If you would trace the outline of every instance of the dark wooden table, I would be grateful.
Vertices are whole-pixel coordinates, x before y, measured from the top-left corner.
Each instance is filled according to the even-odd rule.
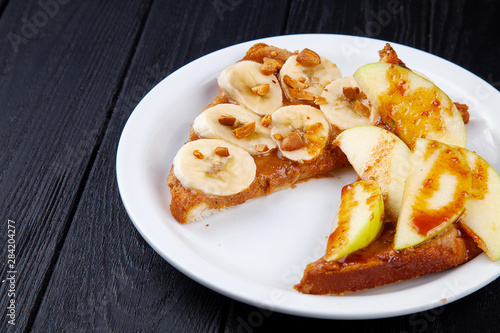
[[[289,331],[303,324],[318,331],[433,332],[497,332],[499,327],[500,279],[471,295],[437,309],[394,318],[358,321],[338,321],[311,319],[264,311],[218,294],[186,277],[161,258],[142,238],[132,224],[122,204],[117,187],[115,167],[117,145],[124,125],[139,100],[158,82],[175,70],[201,56],[230,45],[263,37],[299,33],[331,33],[367,36],[405,44],[445,58],[469,70],[498,88],[500,84],[500,2],[489,1],[270,1],[217,0],[201,1],[120,0],[0,0],[0,257],[2,280],[0,287],[0,331],[71,332],[126,332],[130,331],[165,332],[262,332]],[[9,324],[9,306],[15,299],[15,326]],[[15,254],[14,276],[9,275],[9,255]],[[15,240],[15,253],[8,251],[9,239]],[[13,278],[15,283],[15,298],[8,294]],[[7,234],[9,228],[15,230],[15,236]]]

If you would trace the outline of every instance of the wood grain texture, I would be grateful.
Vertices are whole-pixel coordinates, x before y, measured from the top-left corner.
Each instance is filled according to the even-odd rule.
[[[1,18],[1,17],[4,11],[6,6],[7,6],[9,0],[0,0],[0,20]]]
[[[338,321],[304,318],[267,311],[232,300],[207,289],[180,273],[153,251],[134,228],[120,200],[115,175],[116,149],[121,131],[137,102],[161,79],[190,61],[211,52],[240,42],[274,35],[312,32],[348,34],[382,39],[411,46],[441,56],[469,69],[498,87],[500,83],[499,48],[499,5],[494,0],[426,1],[244,1],[240,0],[188,1],[62,1],[54,16],[36,0],[0,1],[0,172],[0,225],[5,226],[7,219],[16,220],[19,264],[17,331],[52,332],[123,332],[142,331],[173,332],[260,332],[295,331],[300,325],[323,331],[352,330],[358,332],[494,332],[498,326],[497,311],[500,301],[500,281],[496,281],[466,298],[433,310],[394,318],[359,321]],[[43,18],[42,11],[50,18],[30,33],[22,22]],[[0,286],[0,304],[7,304],[6,285]],[[6,233],[0,233],[0,244],[6,244]],[[3,277],[7,269],[4,261],[0,261]],[[0,331],[6,331],[6,321],[1,320]],[[0,256],[6,258],[6,247],[1,247]],[[6,309],[2,305],[0,315],[5,319]],[[24,39],[17,43],[14,34]]]
[[[497,45],[497,35],[500,30],[500,22],[498,18],[500,11],[500,4],[496,1],[486,1],[481,2],[461,1],[446,4],[439,1],[433,4],[435,14],[433,18],[430,41],[431,52],[447,59],[469,70],[487,81],[498,89],[500,85],[500,71],[498,67],[498,60],[500,56],[500,49]]]
[[[428,26],[428,4],[424,2],[378,1],[367,1],[357,0],[355,1],[293,1],[290,10],[290,15],[285,29],[285,33],[299,33],[316,32],[353,35],[386,40],[401,43],[424,50],[427,44]]]
[[[0,219],[3,231],[8,219],[16,221],[16,258],[18,274],[16,278],[17,330],[28,326],[30,318],[36,311],[60,247],[64,240],[80,187],[85,180],[86,168],[107,121],[107,113],[113,102],[113,96],[122,76],[123,69],[127,62],[127,57],[111,58],[106,54],[129,54],[141,20],[140,12],[145,13],[147,6],[141,1],[122,3],[118,10],[111,2],[99,3],[95,2],[71,3],[59,7],[58,12],[30,34],[24,33],[18,22],[35,20],[43,12],[37,2],[15,1],[7,6],[0,23],[0,69],[0,104],[2,108],[0,115]],[[27,41],[17,45],[12,45],[10,33],[18,34]],[[0,286],[1,304],[7,304],[6,283]],[[91,27],[81,24],[93,18],[97,23]],[[1,232],[1,244],[6,244],[7,232]],[[6,318],[6,306],[2,306],[0,312],[1,318]],[[6,331],[7,321],[1,320],[0,330]],[[1,247],[2,258],[6,258],[6,246]],[[6,271],[5,261],[2,261],[2,277]],[[115,20],[107,19],[112,14]]]
[[[33,326],[33,331],[55,331],[61,329],[72,332],[87,331],[125,332],[129,331],[190,332],[217,332],[226,325],[227,308],[232,301],[194,282],[169,265],[148,246],[135,229],[122,206],[116,183],[115,166],[116,150],[120,134],[127,119],[139,99],[161,79],[190,60],[233,43],[263,37],[265,32],[255,18],[272,14],[275,19],[265,18],[265,22],[272,22],[280,27],[280,21],[271,10],[270,4],[263,1],[255,10],[252,3],[243,3],[224,13],[222,20],[211,3],[190,2],[192,3],[155,2],[149,15],[109,123],[107,131],[86,185],[80,202]],[[246,28],[230,35],[232,39],[219,38],[219,32],[226,31],[227,23],[237,27],[238,17],[245,12],[250,13]],[[164,33],[173,26],[179,33]],[[215,33],[208,31],[206,27],[216,27]]]

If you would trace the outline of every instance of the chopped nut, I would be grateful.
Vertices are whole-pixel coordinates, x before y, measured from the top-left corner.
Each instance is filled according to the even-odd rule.
[[[198,150],[194,150],[193,153],[194,156],[199,159],[203,159],[204,157],[204,155]]]
[[[261,125],[265,127],[269,127],[271,125],[272,121],[272,116],[270,115],[265,115],[261,120]]]
[[[309,49],[305,48],[298,54],[296,59],[298,63],[304,66],[311,67],[317,66],[321,63],[321,59],[319,55],[315,52]]]
[[[255,122],[252,122],[248,124],[233,130],[232,132],[234,136],[236,136],[238,139],[246,137],[253,133],[255,129]]]
[[[313,93],[303,90],[290,88],[288,91],[290,96],[291,97],[298,100],[309,101],[313,101],[315,100],[315,96]]]
[[[222,125],[227,126],[232,126],[235,124],[236,118],[232,116],[222,115],[218,118],[218,122]]]
[[[221,157],[228,157],[230,155],[227,147],[216,147],[214,151],[215,154]]]
[[[280,134],[274,134],[273,136],[275,140],[279,141],[283,140],[283,136]]]
[[[354,100],[358,99],[360,94],[360,90],[359,87],[344,87],[343,89],[343,93],[347,100]]]
[[[304,83],[305,83],[306,79],[305,77],[301,76],[300,76],[298,80],[299,82]]]
[[[356,100],[353,104],[354,108],[355,111],[359,114],[363,116],[368,117],[370,116],[370,109],[365,105],[360,102],[361,101]]]
[[[274,73],[278,70],[282,68],[283,63],[281,61],[270,58],[264,57],[264,61],[262,65],[261,64],[260,72],[264,75],[270,75]]]
[[[284,75],[283,78],[283,82],[288,86],[294,89],[304,89],[309,87],[311,85],[308,85],[303,82],[301,82],[293,78],[288,75]]]
[[[277,52],[276,51],[272,51],[270,55],[274,57],[277,56]]]
[[[255,87],[252,88],[252,91],[258,95],[261,96],[265,96],[268,92],[269,94],[270,86],[269,84],[262,84],[264,85],[259,85]]]
[[[277,134],[273,134],[273,138],[277,141],[279,141],[283,140],[283,135],[282,135],[278,133]]]
[[[255,144],[255,149],[259,152],[265,152],[269,150],[268,146],[264,144],[257,144],[256,146]]]
[[[327,104],[327,101],[325,97],[320,96],[316,96],[315,100],[314,101],[315,104],[318,105],[323,105]]]
[[[304,143],[301,138],[299,134],[295,132],[292,132],[283,139],[281,143],[281,150],[286,151],[294,151],[302,148],[305,147]]]

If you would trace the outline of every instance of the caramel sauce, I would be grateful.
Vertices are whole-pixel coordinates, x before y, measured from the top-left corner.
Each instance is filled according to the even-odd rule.
[[[307,143],[307,149],[309,155],[314,155],[320,151],[325,145],[328,137],[321,136],[321,132],[323,128],[323,123],[317,123],[315,124],[306,126],[303,133]]]
[[[468,166],[461,156],[459,152],[453,149],[440,149],[440,145],[434,143],[428,146],[424,156],[425,159],[436,153],[439,154],[438,158],[429,173],[422,187],[415,198],[415,204],[413,207],[412,222],[419,234],[426,236],[430,234],[432,230],[449,221],[456,213],[462,211],[470,191],[470,180],[468,183],[469,171]],[[443,174],[443,169],[448,174],[454,176],[457,180],[457,185],[450,201],[445,205],[438,209],[431,209],[429,206],[430,201],[435,194],[441,188],[440,178]]]
[[[312,177],[321,177],[334,169],[348,164],[347,159],[338,147],[327,144],[322,153],[318,158],[302,163],[285,158],[278,149],[274,149],[267,153],[253,156],[257,167],[256,182],[260,182],[265,179],[268,184],[269,188],[266,192],[270,193],[284,184],[294,183]]]
[[[489,191],[488,186],[488,179],[489,175],[488,170],[488,166],[485,161],[480,158],[477,158],[474,166],[471,170],[472,176],[472,183],[471,198],[477,200],[482,200]]]
[[[410,146],[414,139],[419,137],[426,138],[426,133],[439,131],[444,128],[444,124],[441,114],[443,110],[453,116],[452,108],[453,104],[448,102],[449,98],[444,98],[442,91],[438,87],[428,88],[409,89],[409,72],[404,71],[397,69],[395,65],[390,65],[386,73],[390,88],[378,97],[383,109],[380,113],[382,120],[391,127],[401,137],[403,141]],[[442,105],[439,101],[445,102]]]
[[[256,182],[265,182],[267,186],[266,193],[271,193],[282,185],[286,179],[297,179],[300,172],[300,167],[297,162],[284,158],[277,149],[274,149],[266,154],[260,154],[253,157],[257,167]]]

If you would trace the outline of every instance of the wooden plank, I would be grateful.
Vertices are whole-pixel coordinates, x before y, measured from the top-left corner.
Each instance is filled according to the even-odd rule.
[[[500,88],[500,72],[498,66],[498,60],[500,56],[500,48],[494,46],[498,39],[497,35],[500,28],[498,17],[500,10],[500,4],[495,1],[462,1],[450,3],[437,1],[432,1],[434,15],[430,31],[430,51],[451,61],[469,70],[495,86],[496,90]]]
[[[317,32],[352,35],[380,39],[399,43],[423,49],[427,46],[427,38],[422,38],[428,34],[428,23],[426,19],[428,15],[428,4],[420,2],[404,3],[396,0],[388,1],[363,1],[358,0],[349,2],[341,1],[293,1],[290,10],[290,16],[284,33],[313,33]]]
[[[382,10],[381,5],[360,5],[344,9],[344,14],[339,4],[334,14],[322,13],[317,2],[309,1],[293,3],[288,21],[281,18],[271,26],[262,27],[258,24],[259,11],[244,4],[235,5],[225,11],[213,9],[213,3],[200,5],[192,3],[194,9],[188,13],[179,5],[155,4],[133,62],[122,93],[110,121],[107,133],[89,178],[79,206],[34,325],[34,331],[69,330],[162,330],[211,331],[223,329],[225,324],[224,314],[228,308],[226,332],[232,332],[243,326],[242,320],[254,325],[252,331],[271,331],[294,328],[300,324],[312,325],[317,329],[337,327],[368,331],[419,331],[424,328],[444,331],[456,312],[464,312],[461,301],[446,306],[443,313],[428,311],[423,313],[384,320],[357,322],[336,322],[301,318],[275,313],[269,316],[260,309],[231,301],[196,284],[176,271],[155,254],[132,227],[120,203],[114,178],[114,152],[120,132],[133,106],[145,92],[163,77],[183,64],[213,50],[244,40],[282,33],[311,32],[355,33],[361,29],[363,36],[371,32],[366,27],[367,17],[372,17],[370,9]],[[414,12],[407,7],[374,37],[392,40],[425,49],[429,49],[429,6],[424,4]],[[310,11],[309,15],[324,15],[320,21],[310,19],[299,28],[292,18],[303,19],[298,8],[307,2],[320,9]],[[177,35],[164,33],[168,21],[182,32]],[[488,288],[488,295],[499,292],[496,287]],[[487,302],[481,301],[476,312],[485,308]],[[340,21],[330,20],[328,16],[341,17]],[[350,14],[356,18],[352,23],[347,22]],[[262,325],[257,325],[260,319],[259,312],[264,319]]]
[[[33,1],[11,1],[0,19],[0,108],[0,219],[2,228],[7,228],[8,219],[16,221],[16,271],[15,279],[16,329],[20,331],[29,326],[30,316],[35,314],[68,229],[75,202],[81,194],[79,190],[88,173],[88,164],[107,124],[108,111],[114,103],[113,96],[120,82],[143,15],[148,9],[147,3],[140,1],[73,2],[59,1],[50,10]],[[1,304],[5,305],[14,298],[8,296],[6,283],[2,283],[0,290]],[[2,306],[0,314],[3,319],[7,318],[7,306]],[[7,244],[7,232],[1,232],[1,244]],[[1,320],[0,331],[7,331],[7,320]],[[2,277],[10,268],[2,260]],[[7,246],[1,246],[2,258],[7,258]],[[108,54],[124,54],[119,59]],[[81,24],[93,20],[93,25]]]
[[[150,13],[117,103],[113,111],[105,137],[91,172],[60,256],[33,326],[34,331],[57,331],[63,329],[74,331],[155,331],[217,332],[225,326],[227,307],[232,301],[194,282],[170,266],[149,247],[134,228],[121,204],[116,183],[115,168],[115,153],[120,134],[126,121],[137,101],[162,78],[186,63],[207,53],[235,43],[278,33],[283,25],[284,15],[275,14],[286,12],[275,6],[287,7],[285,3],[260,2],[260,6],[244,1],[224,11],[216,8],[212,2],[193,2],[155,2]],[[273,22],[261,26],[259,18],[264,22]]]
[[[8,0],[0,0],[0,20],[1,18],[1,17],[8,3]]]

